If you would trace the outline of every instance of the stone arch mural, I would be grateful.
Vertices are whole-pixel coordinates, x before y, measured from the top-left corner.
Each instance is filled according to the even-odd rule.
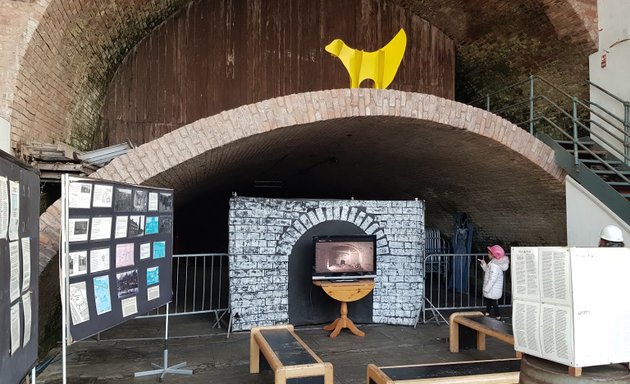
[[[422,303],[423,287],[422,258],[424,251],[424,202],[419,200],[408,201],[277,199],[235,196],[230,201],[229,258],[231,311],[240,315],[233,326],[235,330],[249,329],[253,326],[285,323],[289,322],[290,256],[299,244],[298,240],[310,229],[331,222],[344,222],[352,224],[367,234],[374,234],[377,239],[377,270],[374,287],[371,320],[376,323],[413,325]],[[301,265],[307,269],[300,271],[301,281],[290,289],[299,290],[298,285],[312,286],[310,265]],[[302,256],[312,251],[309,246]],[[320,235],[329,235],[337,233],[325,232]]]
[[[389,232],[372,210],[358,202],[340,200],[336,201],[311,201],[309,210],[301,214],[281,236],[276,247],[276,254],[282,254],[284,259],[288,260],[288,321],[295,325],[322,324],[339,315],[339,306],[321,290],[312,285],[312,269],[314,258],[312,236],[360,234],[375,235],[377,244],[376,250],[377,268],[388,267],[391,262],[389,247]],[[382,280],[378,280],[379,286],[366,298],[349,304],[353,320],[359,322],[373,322],[373,302],[382,303]]]

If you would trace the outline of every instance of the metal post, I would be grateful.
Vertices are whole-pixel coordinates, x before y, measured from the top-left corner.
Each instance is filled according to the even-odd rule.
[[[578,146],[578,142],[577,109],[577,98],[574,96],[572,100],[573,104],[572,123],[573,121],[573,135],[572,135],[574,154],[574,165],[577,166],[579,162]]]
[[[490,109],[490,96],[488,93],[486,96],[486,109],[489,113]]]
[[[534,90],[534,81],[535,77],[532,75],[530,75],[530,111],[529,128],[529,132],[532,136],[534,133],[534,97],[535,99]]]
[[[163,360],[163,364],[162,366],[152,363],[151,365],[156,369],[148,371],[140,372],[136,372],[133,377],[138,377],[154,375],[160,375],[159,381],[162,381],[166,374],[171,374],[192,375],[194,370],[184,369],[180,369],[186,366],[186,362],[180,363],[170,367],[168,365],[168,331],[169,307],[169,303],[166,304],[165,336],[164,343]]]
[[[626,165],[630,165],[630,107],[630,102],[626,101],[624,103],[624,142],[623,140],[624,146],[624,151],[625,161]]]
[[[67,340],[69,333],[69,307],[67,302],[69,295],[69,287],[68,264],[67,256],[68,250],[68,243],[67,228],[69,227],[68,216],[68,199],[67,192],[69,189],[69,176],[65,173],[62,177],[62,199],[61,222],[62,227],[61,234],[61,252],[59,259],[61,266],[61,278],[63,283],[61,299],[62,311],[62,384],[67,384]]]

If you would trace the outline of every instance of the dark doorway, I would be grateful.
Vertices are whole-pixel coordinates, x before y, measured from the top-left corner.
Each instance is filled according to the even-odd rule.
[[[365,233],[361,228],[350,222],[333,220],[321,223],[307,230],[296,242],[289,257],[289,281],[288,292],[289,322],[294,325],[306,325],[330,323],[340,316],[340,303],[330,297],[320,288],[312,284],[312,271],[314,260],[313,236],[340,235],[361,235]],[[373,294],[371,293],[363,299],[348,304],[348,317],[356,323],[372,323]]]

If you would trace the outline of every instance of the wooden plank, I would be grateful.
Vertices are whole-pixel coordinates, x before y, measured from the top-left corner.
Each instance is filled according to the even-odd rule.
[[[368,365],[368,383],[385,384],[402,383],[406,384],[455,383],[465,384],[476,383],[518,383],[520,366],[520,359],[501,359],[497,360],[465,361],[464,362],[409,365],[382,367],[377,367],[372,364]]]
[[[313,285],[321,286],[328,295],[336,300],[343,302],[352,302],[360,299],[366,296],[374,288],[374,281],[371,279],[361,280],[354,282],[341,282],[321,280],[314,280]]]

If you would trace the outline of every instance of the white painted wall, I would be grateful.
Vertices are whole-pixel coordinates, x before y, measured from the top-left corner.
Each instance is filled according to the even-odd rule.
[[[600,232],[603,227],[610,224],[618,226],[623,232],[626,246],[630,245],[630,226],[624,222],[595,197],[571,177],[567,176],[565,180],[567,224],[567,246],[578,246],[595,247],[598,245]]]
[[[10,154],[12,154],[10,147],[10,125],[8,121],[1,117],[0,118],[0,149]]]
[[[623,100],[630,101],[630,0],[598,0],[599,51],[593,54],[589,58],[590,81],[600,86]],[[593,133],[591,137],[620,159],[623,154],[630,157],[629,148],[624,146],[622,133],[624,128],[622,122],[616,122],[612,127],[596,116],[591,115],[592,119],[598,121],[608,127],[613,134],[608,134],[596,126],[592,126]],[[602,106],[622,119],[624,118],[624,105],[597,89],[591,87],[590,101]],[[605,59],[605,65],[601,61]],[[608,146],[604,141],[609,142]]]

